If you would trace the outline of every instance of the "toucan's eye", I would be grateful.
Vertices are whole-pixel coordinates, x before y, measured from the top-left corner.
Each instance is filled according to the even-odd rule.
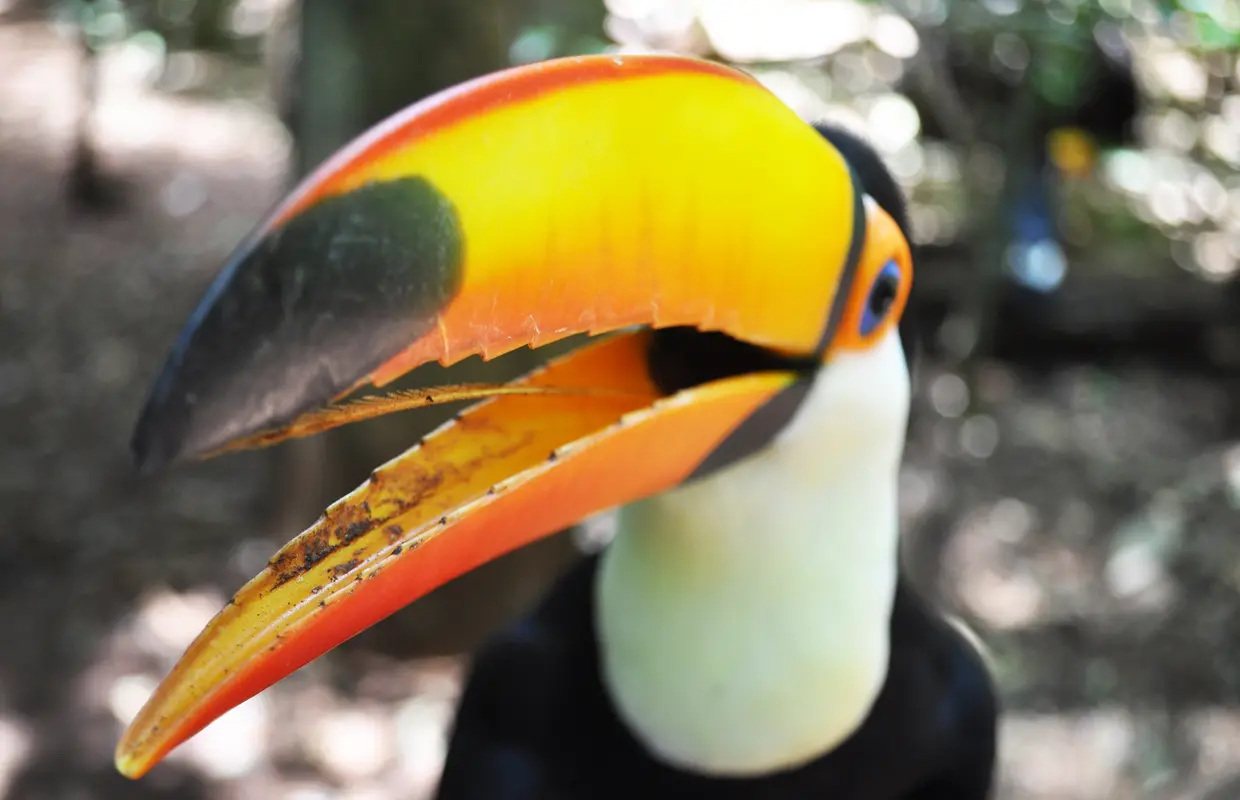
[[[869,292],[864,309],[859,331],[862,336],[867,336],[881,324],[894,304],[899,294],[901,271],[899,263],[894,259],[887,262],[875,278]]]
[[[847,305],[838,330],[824,355],[824,364],[830,355],[841,350],[868,351],[878,344],[898,320],[905,306],[912,282],[914,270],[910,251],[903,233],[890,215],[867,197],[867,229],[863,252],[848,285]]]

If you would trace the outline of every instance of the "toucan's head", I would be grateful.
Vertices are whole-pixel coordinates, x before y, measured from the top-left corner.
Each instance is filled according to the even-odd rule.
[[[875,154],[855,136],[807,125],[754,79],[723,66],[685,58],[602,56],[551,61],[489,76],[429,98],[363,135],[307,179],[240,247],[187,324],[154,388],[134,434],[134,454],[147,467],[303,435],[387,411],[459,399],[487,398],[388,464],[277,554],[200,635],[129,728],[116,753],[120,771],[135,777],[226,710],[451,578],[593,513],[663,491],[762,449],[795,411],[808,381],[846,360],[855,383],[872,353],[889,354],[911,285],[912,268],[900,191]],[[510,385],[445,387],[341,403],[340,398],[366,384],[382,386],[420,364],[493,356],[582,333],[606,335]]]

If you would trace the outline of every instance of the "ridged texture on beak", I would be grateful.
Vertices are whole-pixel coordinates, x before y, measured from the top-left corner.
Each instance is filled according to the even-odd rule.
[[[283,548],[261,573],[240,590],[195,641],[130,726],[116,751],[117,768],[131,778],[144,774],[170,750],[229,709],[376,622],[451,579],[520,546],[574,524],[588,514],[662,491],[679,483],[745,419],[797,380],[789,373],[751,374],[707,384],[663,397],[645,367],[650,331],[617,336],[581,349],[516,383],[549,386],[592,386],[614,394],[500,397],[474,407],[415,447],[375,471],[366,483],[333,505],[319,521]]]
[[[578,332],[598,333],[632,325],[688,325],[793,354],[811,354],[819,342],[853,235],[857,203],[846,164],[835,150],[774,96],[745,74],[710,63],[681,58],[600,56],[549,62],[500,73],[430,98],[372,130],[311,176],[236,253],[179,339],[139,421],[132,447],[146,467],[213,451],[233,440],[284,423],[368,381],[381,384],[424,362],[452,363],[472,354],[493,357],[523,345],[537,346]]]

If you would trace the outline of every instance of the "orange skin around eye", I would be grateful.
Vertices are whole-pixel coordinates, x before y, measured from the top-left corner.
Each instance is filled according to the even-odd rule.
[[[826,354],[827,361],[833,353],[843,350],[866,351],[881,340],[900,320],[911,289],[913,272],[910,248],[902,232],[888,213],[867,198],[867,224],[866,243],[843,318]],[[885,316],[874,329],[865,334],[861,333],[861,324],[874,282],[887,263],[894,260],[900,265],[900,281],[895,300]]]

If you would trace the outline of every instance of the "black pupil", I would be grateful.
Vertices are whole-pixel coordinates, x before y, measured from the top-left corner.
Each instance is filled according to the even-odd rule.
[[[876,317],[880,318],[885,315],[895,301],[898,290],[898,281],[894,275],[882,274],[876,281],[868,299],[869,312]]]

